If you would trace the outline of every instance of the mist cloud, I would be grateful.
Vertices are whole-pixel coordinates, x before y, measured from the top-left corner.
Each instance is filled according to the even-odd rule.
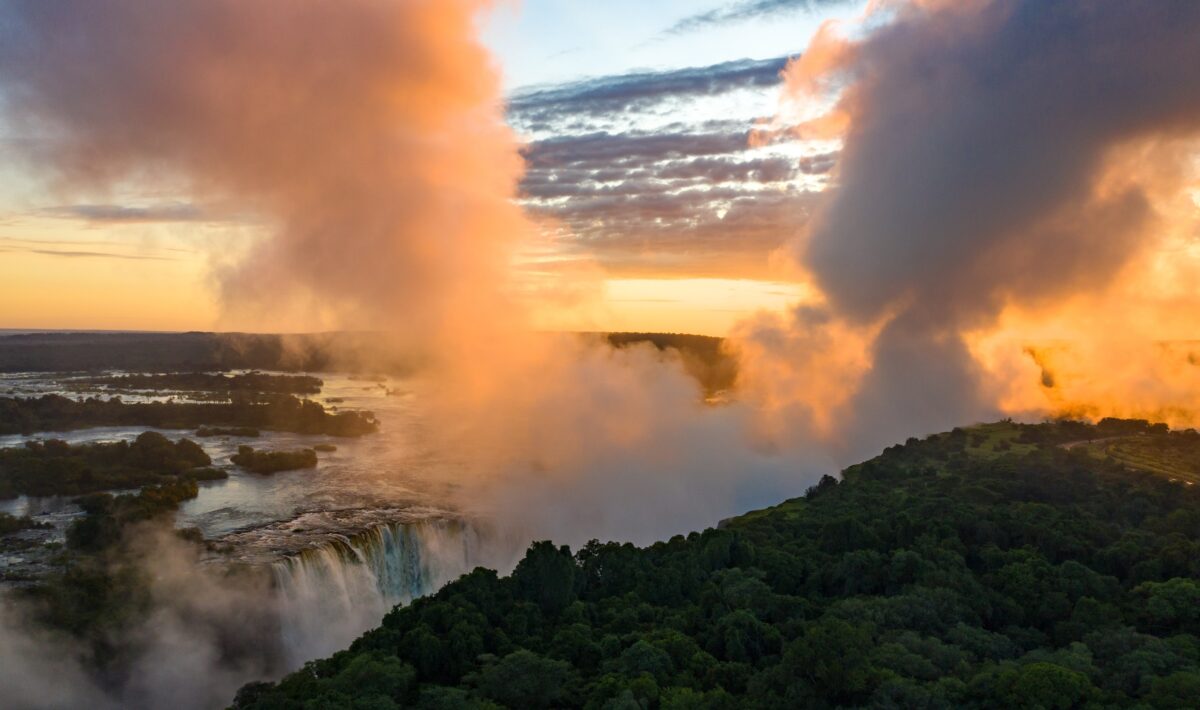
[[[831,22],[786,73],[789,110],[782,120],[787,134],[809,137],[840,126],[843,146],[829,190],[791,251],[824,294],[831,316],[860,331],[876,328],[871,360],[846,411],[861,434],[883,445],[907,427],[921,426],[930,431],[999,414],[1000,402],[970,346],[971,333],[992,328],[1006,309],[1033,311],[1086,294],[1103,294],[1172,229],[1163,205],[1185,188],[1187,143],[1200,127],[1200,45],[1193,41],[1200,26],[1200,6],[1186,2],[1136,4],[1099,0],[1071,3],[994,0],[976,3],[924,2],[886,4],[860,40],[849,39]],[[833,95],[832,109],[814,119],[810,111]],[[1175,156],[1153,148],[1175,144]],[[803,121],[787,123],[808,109]]]
[[[50,710],[69,707],[198,709],[224,706],[246,680],[283,673],[277,616],[267,574],[228,574],[217,568],[198,565],[197,549],[178,540],[169,528],[145,524],[134,528],[108,562],[114,576],[131,573],[145,580],[149,604],[137,618],[110,619],[102,631],[111,634],[105,659],[89,658],[85,645],[64,633],[49,633],[35,621],[36,609],[0,597],[0,695],[6,707]],[[107,673],[96,673],[96,660],[104,662]]]
[[[363,328],[393,323],[400,303],[414,329],[435,333],[451,311],[465,310],[474,302],[494,303],[503,290],[505,256],[523,228],[520,210],[508,200],[522,167],[503,119],[497,79],[489,56],[474,37],[474,16],[482,4],[467,0],[387,2],[318,3],[213,1],[154,4],[128,1],[43,3],[18,1],[6,5],[0,31],[0,76],[5,90],[7,117],[20,133],[36,137],[31,165],[50,174],[61,193],[104,196],[121,187],[175,188],[196,201],[220,203],[265,224],[270,237],[257,242],[246,259],[223,274],[221,288],[228,311],[262,300],[322,311],[341,325]]]

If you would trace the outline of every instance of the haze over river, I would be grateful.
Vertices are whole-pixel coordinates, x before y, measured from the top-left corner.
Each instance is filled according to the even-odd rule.
[[[95,428],[0,437],[1,447],[20,446],[27,440],[58,438],[73,444],[134,439],[144,431],[158,431],[172,439],[187,438],[199,443],[229,479],[200,483],[199,496],[184,503],[176,515],[177,528],[197,527],[212,549],[206,563],[243,562],[269,569],[274,578],[284,646],[291,665],[334,651],[377,623],[391,606],[432,591],[479,564],[510,569],[528,541],[512,534],[500,535],[483,523],[458,517],[449,503],[451,474],[459,464],[435,453],[424,441],[419,397],[405,380],[380,377],[365,378],[321,373],[322,393],[311,397],[328,408],[370,410],[378,416],[380,432],[356,438],[263,431],[259,437],[197,437],[194,430],[170,430],[136,426]],[[333,443],[337,450],[319,453],[317,467],[262,475],[247,471],[229,462],[241,444],[267,450],[289,450]],[[118,395],[83,383],[80,376],[22,374],[0,377],[0,393],[12,396],[36,396],[53,393],[73,397]],[[48,541],[63,540],[67,526],[81,513],[69,498],[22,498],[0,501],[0,512],[31,516],[56,527],[43,533]],[[187,393],[160,391],[131,393],[123,390],[118,394],[126,402],[187,398]],[[26,567],[32,575],[44,570],[44,556],[33,554],[0,560],[11,569]]]

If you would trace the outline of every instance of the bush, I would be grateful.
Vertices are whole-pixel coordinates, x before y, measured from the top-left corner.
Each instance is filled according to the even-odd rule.
[[[233,463],[252,472],[262,474],[269,474],[284,471],[315,467],[318,462],[314,449],[302,449],[290,451],[258,451],[248,446],[239,446],[238,453],[230,458]]]

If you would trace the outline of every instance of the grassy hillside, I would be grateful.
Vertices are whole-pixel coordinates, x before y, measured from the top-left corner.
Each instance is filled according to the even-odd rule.
[[[1200,694],[1200,491],[1182,481],[1194,434],[1171,434],[1142,422],[1108,421],[1098,426],[1070,423],[1025,426],[1003,423],[911,440],[846,471],[841,482],[827,477],[804,497],[728,521],[721,527],[644,548],[595,542],[574,553],[545,541],[533,545],[510,578],[480,568],[428,598],[396,610],[344,652],[310,664],[276,684],[251,684],[238,694],[234,707],[604,708],[957,707],[1193,707]]]

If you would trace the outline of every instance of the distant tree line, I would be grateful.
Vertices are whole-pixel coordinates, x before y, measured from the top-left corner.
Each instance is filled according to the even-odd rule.
[[[735,386],[738,372],[737,361],[724,347],[724,339],[716,337],[686,334],[622,332],[604,335],[607,342],[615,348],[623,348],[642,343],[652,344],[657,350],[674,352],[679,358],[686,372],[698,382],[708,397],[730,390]]]
[[[372,413],[355,411],[330,412],[317,402],[288,395],[275,395],[265,402],[238,400],[226,403],[204,403],[169,401],[125,403],[118,397],[103,399],[96,397],[76,400],[58,395],[46,395],[36,398],[0,397],[0,434],[30,434],[40,431],[59,431],[101,426],[143,426],[172,429],[194,429],[204,424],[286,431],[304,434],[319,434],[354,437],[374,432],[379,426]]]
[[[100,386],[129,390],[157,390],[230,393],[237,392],[269,393],[307,395],[319,394],[324,383],[320,378],[304,375],[278,375],[256,372],[233,374],[193,372],[186,373],[136,374],[88,378],[75,381],[85,385]]]
[[[201,426],[195,430],[195,436],[204,438],[228,436],[232,437],[255,438],[259,437],[261,434],[260,430],[252,427],[219,427]]]

